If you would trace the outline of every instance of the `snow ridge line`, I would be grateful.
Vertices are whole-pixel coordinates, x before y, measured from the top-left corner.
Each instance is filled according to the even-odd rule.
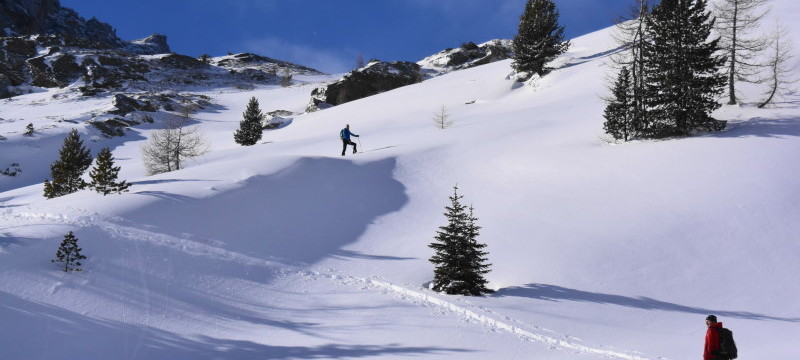
[[[387,282],[373,279],[336,275],[330,275],[336,279],[346,279],[352,282],[365,283],[369,286],[383,289],[396,294],[451,311],[490,327],[505,330],[526,340],[531,340],[546,343],[549,347],[589,354],[596,354],[611,358],[630,360],[651,360],[653,359],[633,354],[586,346],[549,336],[532,332],[511,324],[481,314],[443,299]]]

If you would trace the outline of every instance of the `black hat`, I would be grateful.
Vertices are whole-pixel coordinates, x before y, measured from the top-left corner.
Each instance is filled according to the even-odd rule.
[[[705,319],[713,322],[717,322],[717,317],[714,315],[708,315]]]

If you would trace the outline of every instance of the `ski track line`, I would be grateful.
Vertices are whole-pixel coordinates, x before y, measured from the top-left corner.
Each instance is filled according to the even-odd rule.
[[[541,342],[545,344],[550,348],[571,351],[586,354],[593,354],[611,358],[630,360],[650,360],[654,359],[627,352],[622,352],[578,344],[565,340],[543,334],[532,332],[519,327],[476,312],[467,308],[437,297],[387,282],[373,279],[348,276],[337,274],[332,268],[321,272],[316,272],[316,275],[326,277],[345,285],[365,285],[369,287],[382,289],[399,296],[404,299],[411,299],[411,302],[418,301],[424,304],[428,304],[457,314],[491,328],[505,330],[525,340]],[[493,311],[480,307],[484,311],[520,323],[524,323],[499,314]]]

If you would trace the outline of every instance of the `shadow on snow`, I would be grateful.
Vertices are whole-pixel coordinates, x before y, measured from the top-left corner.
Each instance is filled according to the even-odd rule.
[[[455,352],[465,353],[473,350],[438,347],[409,347],[396,344],[368,345],[330,343],[313,346],[284,346],[202,336],[187,337],[143,325],[135,325],[88,317],[50,305],[27,301],[0,291],[0,314],[4,321],[15,326],[0,326],[0,339],[27,339],[26,341],[4,342],[3,357],[11,359],[70,359],[76,356],[86,360],[117,358],[122,357],[134,359],[166,360],[179,359],[209,360],[216,359],[260,360],[340,358],[362,358],[388,355],[409,356]],[[271,338],[264,333],[265,342],[279,343],[280,339]],[[40,331],[45,328],[49,329],[45,335]]]
[[[521,297],[549,301],[572,301],[614,305],[649,310],[657,310],[681,312],[703,315],[714,314],[720,316],[754,320],[800,322],[800,318],[785,318],[740,311],[728,311],[686,306],[657,300],[645,297],[632,297],[590,292],[544,284],[529,284],[522,287],[512,287],[500,289],[491,296],[500,297],[508,296]]]
[[[131,222],[151,225],[165,232],[185,233],[222,243],[224,249],[259,258],[274,257],[309,263],[313,263],[328,255],[362,257],[371,255],[341,253],[340,248],[358,239],[376,218],[401,209],[408,201],[404,186],[392,177],[396,162],[393,158],[365,164],[356,164],[344,160],[325,158],[305,158],[276,174],[249,178],[243,187],[209,198],[192,199],[160,192],[146,194],[167,199],[124,216]]]

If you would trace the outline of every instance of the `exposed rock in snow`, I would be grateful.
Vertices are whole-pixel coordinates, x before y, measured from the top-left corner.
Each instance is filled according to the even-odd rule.
[[[414,63],[401,61],[391,62],[372,61],[364,67],[350,72],[337,81],[312,91],[308,111],[315,111],[326,107],[338,105],[408,85],[420,82],[422,78],[419,65]]]
[[[417,62],[424,70],[429,75],[438,75],[452,71],[469,68],[511,58],[513,57],[512,40],[505,40],[495,39],[479,45],[469,42],[462,45],[461,47],[453,49],[447,49]]]

